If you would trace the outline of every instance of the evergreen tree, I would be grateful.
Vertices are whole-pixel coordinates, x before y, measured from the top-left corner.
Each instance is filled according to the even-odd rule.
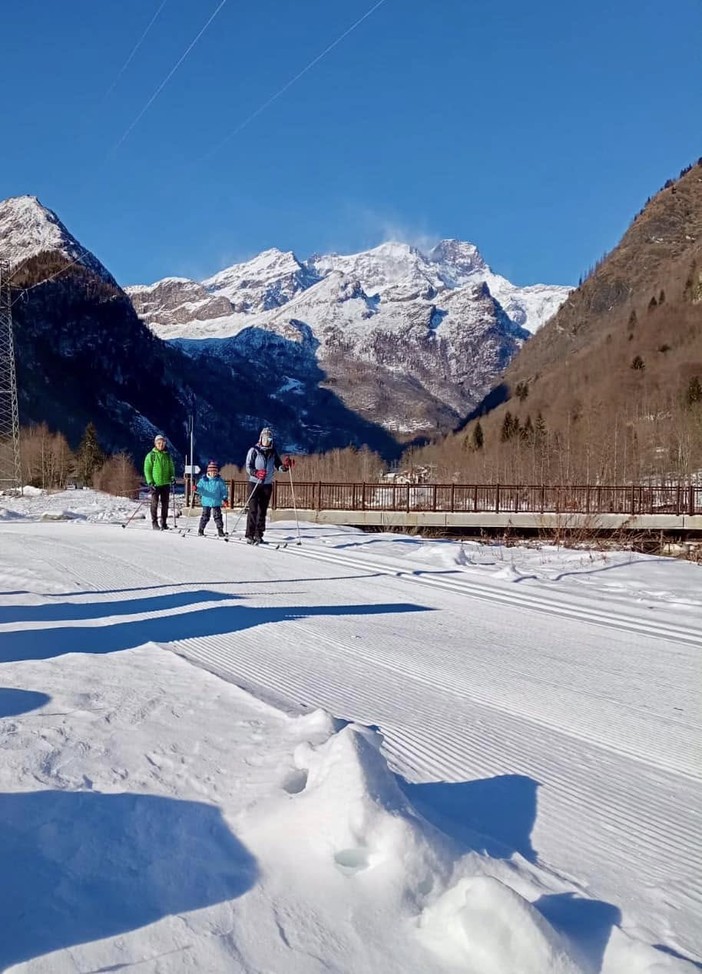
[[[511,412],[508,410],[505,415],[501,429],[501,442],[506,442],[510,440],[513,434],[513,418]]]
[[[535,434],[534,428],[530,414],[528,414],[526,421],[520,432],[520,434],[525,441],[529,443],[533,442]]]
[[[644,362],[640,355],[636,355],[632,361],[631,366],[632,370],[644,370],[645,366]]]
[[[690,406],[702,402],[702,385],[698,377],[692,377],[689,382],[685,397],[686,403]]]
[[[521,403],[528,397],[529,391],[529,386],[528,382],[521,381],[516,385],[515,392]]]
[[[473,430],[471,445],[473,450],[478,451],[482,449],[484,444],[484,433],[480,422],[479,420]]]
[[[101,469],[106,460],[106,456],[99,444],[94,424],[90,422],[86,427],[76,455],[76,473],[79,480],[86,484],[91,484],[94,474]]]

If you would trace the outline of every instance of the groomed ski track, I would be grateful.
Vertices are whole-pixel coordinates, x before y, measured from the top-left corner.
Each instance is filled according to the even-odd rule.
[[[622,598],[557,591],[440,568],[410,569],[389,559],[327,549],[315,539],[283,549],[198,544],[196,538],[109,526],[24,523],[2,527],[10,561],[41,565],[41,578],[52,580],[53,594],[37,596],[35,621],[0,624],[0,661],[16,659],[14,637],[34,629],[46,656],[68,651],[103,652],[129,648],[145,640],[102,643],[111,629],[149,620],[154,642],[288,710],[321,706],[337,716],[381,727],[392,765],[411,782],[503,781],[515,809],[505,809],[505,821],[522,815],[521,842],[515,843],[515,829],[477,817],[468,825],[504,841],[503,855],[521,851],[592,898],[620,909],[622,927],[648,943],[665,943],[689,958],[700,957],[699,917],[702,913],[702,865],[699,683],[702,622],[694,609],[636,606]],[[93,607],[89,615],[50,612],[53,607],[79,604]]]

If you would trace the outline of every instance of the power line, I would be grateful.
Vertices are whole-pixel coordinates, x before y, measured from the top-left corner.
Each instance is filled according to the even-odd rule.
[[[82,262],[86,252],[84,250],[79,256],[74,258],[58,270],[49,276],[25,288],[19,288],[20,292],[18,296],[12,301],[10,307],[12,307],[28,292],[41,285],[49,282],[57,277],[71,267]],[[28,264],[32,257],[26,259],[13,273],[8,282],[9,284],[24,267]]]
[[[103,95],[102,102],[110,95],[117,85],[141,46],[169,0],[163,0],[137,42],[126,60],[118,72],[112,83]]]
[[[378,0],[375,4],[302,69],[290,79],[277,91],[247,117],[216,146],[198,161],[206,161],[213,156],[226,144],[259,116],[337,46],[381,6],[387,1],[385,0]]]
[[[121,146],[149,108],[188,56],[204,33],[228,0],[221,0],[218,6],[176,63],[171,69],[115,145],[110,151],[110,154],[114,152]]]

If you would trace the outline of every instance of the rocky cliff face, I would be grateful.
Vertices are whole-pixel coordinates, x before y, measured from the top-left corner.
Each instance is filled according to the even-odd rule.
[[[267,374],[277,397],[296,397],[300,409],[319,380],[338,395],[347,407],[370,422],[379,422],[396,437],[406,440],[452,429],[479,400],[528,337],[565,300],[568,288],[539,285],[520,289],[490,270],[474,244],[448,239],[426,254],[403,243],[389,243],[356,255],[316,255],[303,263],[292,254],[270,249],[249,262],[231,267],[201,283],[169,279],[151,286],[127,289],[136,309],[160,337],[176,342],[191,355],[215,354],[226,362],[252,361]],[[208,296],[221,302],[217,313],[208,319]],[[164,287],[169,288],[168,302],[158,299]]]

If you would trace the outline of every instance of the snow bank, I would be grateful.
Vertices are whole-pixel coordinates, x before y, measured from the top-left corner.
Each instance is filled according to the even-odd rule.
[[[25,497],[37,497],[41,496],[46,493],[44,489],[40,488],[30,485],[25,485],[22,490],[22,495]]]
[[[504,974],[508,971],[523,974],[584,974],[584,970],[570,957],[565,942],[531,904],[503,883],[489,876],[474,876],[462,879],[427,908],[420,921],[420,939],[456,971],[469,971],[473,974]]]
[[[0,510],[0,519],[8,520],[21,518],[32,521],[39,520],[69,520],[96,523],[124,523],[138,506],[138,502],[127,498],[114,496],[92,489],[49,492],[39,488],[25,487],[23,496],[7,496],[3,498],[3,506]],[[134,520],[143,519],[145,507]]]

